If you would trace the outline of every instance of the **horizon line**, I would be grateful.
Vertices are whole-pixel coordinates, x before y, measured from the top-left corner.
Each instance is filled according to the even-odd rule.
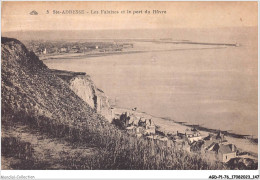
[[[115,31],[134,30],[165,30],[182,29],[213,29],[236,28],[258,28],[258,26],[225,26],[221,27],[183,27],[165,28],[146,28],[126,29],[122,28],[124,29],[82,29],[84,30],[77,29],[61,30],[55,29],[37,30],[18,30],[4,31],[2,28],[2,33],[15,32],[26,32],[33,31],[37,32],[48,31],[113,31],[111,30]]]

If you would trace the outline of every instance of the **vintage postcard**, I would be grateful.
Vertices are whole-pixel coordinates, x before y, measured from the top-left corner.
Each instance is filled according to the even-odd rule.
[[[237,1],[223,2],[104,2],[40,1],[36,2],[2,1],[1,6],[1,142],[1,160],[2,178],[10,178],[12,171],[18,170],[253,170],[251,171],[236,171],[240,174],[227,174],[232,171],[222,171],[221,176],[214,171],[203,177],[213,179],[226,178],[258,178],[258,21],[258,3]],[[129,176],[132,171],[127,171],[124,178],[130,178],[138,175]],[[168,171],[176,175],[181,171]],[[193,176],[187,171],[187,177]],[[36,178],[28,175],[27,179]],[[93,171],[82,171],[88,173]]]

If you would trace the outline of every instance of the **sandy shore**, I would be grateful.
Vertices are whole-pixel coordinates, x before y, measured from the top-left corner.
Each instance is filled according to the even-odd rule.
[[[104,52],[86,53],[71,53],[55,54],[41,55],[39,56],[40,60],[44,60],[63,59],[72,59],[70,58],[78,59],[95,57],[106,56],[117,55],[130,54],[141,53],[154,52],[158,52],[177,51],[182,51],[193,50],[212,49],[220,49],[227,48],[224,46],[214,46],[212,47],[206,47],[188,48],[178,48],[163,50],[134,50],[120,51]]]
[[[190,127],[180,123],[177,123],[171,120],[167,120],[163,118],[158,117],[148,114],[144,112],[133,111],[128,109],[120,108],[114,108],[115,115],[116,114],[120,114],[124,112],[130,112],[130,114],[133,113],[137,116],[140,117],[149,118],[147,119],[152,118],[153,121],[160,131],[167,133],[176,133],[177,131],[182,132],[184,132],[187,128],[191,128]],[[240,150],[253,153],[254,154],[258,154],[258,144],[254,143],[252,143],[249,139],[241,138],[237,138],[229,136],[226,136],[226,138],[229,144],[230,143],[236,145]],[[201,135],[204,137],[205,137],[211,132],[207,131],[200,131]]]

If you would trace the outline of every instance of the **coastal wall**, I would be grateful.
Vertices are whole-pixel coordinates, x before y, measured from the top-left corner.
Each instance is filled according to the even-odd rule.
[[[103,91],[97,88],[94,83],[91,79],[89,75],[86,75],[86,73],[78,72],[63,71],[57,70],[53,70],[54,73],[69,84],[70,89],[83,100],[92,108],[98,113],[105,117],[110,123],[112,120],[112,113],[108,98]]]

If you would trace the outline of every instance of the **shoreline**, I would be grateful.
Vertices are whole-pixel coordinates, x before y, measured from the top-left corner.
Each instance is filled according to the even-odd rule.
[[[190,127],[190,128],[194,127],[199,130],[201,131],[205,131],[209,133],[215,133],[215,135],[219,131],[227,136],[235,138],[243,139],[252,140],[252,142],[258,144],[258,138],[246,138],[250,136],[249,135],[245,135],[241,134],[233,133],[223,130],[218,129],[214,129],[205,127],[199,125],[187,124],[185,124],[189,122],[180,122],[167,117],[159,117],[149,114],[145,112],[141,112],[135,111],[136,112],[140,115],[141,114],[145,116],[149,116],[150,117],[163,119],[163,120],[172,122],[178,124],[182,125],[183,126]],[[113,107],[114,109],[121,110],[130,111],[134,112],[130,109],[117,107]]]
[[[182,122],[176,121],[170,118],[164,117],[159,117],[165,120],[172,121],[176,123],[184,125],[188,127],[197,127],[195,128],[202,131],[206,131],[210,133],[217,133],[219,130],[222,134],[223,133],[227,136],[229,136],[235,138],[245,139],[252,140],[252,142],[253,142],[257,144],[258,144],[258,138],[247,138],[251,135],[245,135],[241,134],[233,133],[227,131],[215,129],[204,127],[199,125],[185,124],[189,122]]]
[[[95,53],[91,54],[77,53],[57,54],[48,56],[42,56],[38,55],[40,59],[40,60],[44,61],[62,59],[68,59],[68,60],[72,58],[79,59],[87,58],[100,57],[110,56],[117,55],[131,54],[142,53],[157,52],[161,52],[178,51],[182,51],[195,50],[212,49],[223,49],[227,47],[222,46],[220,47],[216,47],[198,48],[184,48],[178,49],[160,50],[150,50],[136,51],[138,50],[132,51],[112,52],[104,53]]]
[[[175,133],[178,131],[184,130],[188,128],[195,127],[199,130],[202,136],[202,137],[206,137],[209,133],[217,134],[218,130],[214,129],[207,128],[195,125],[191,125],[185,124],[187,122],[180,122],[173,120],[169,118],[162,117],[158,117],[147,113],[146,112],[132,111],[131,109],[125,108],[121,108],[116,106],[114,107],[113,107],[116,114],[119,114],[125,112],[129,112],[141,117],[150,118],[152,118],[154,122],[157,129],[162,132],[172,134],[170,133]],[[228,133],[225,131],[223,131],[219,130],[223,133],[225,133],[225,136],[229,143],[236,145],[238,148],[245,152],[247,152],[254,156],[258,156],[258,138],[256,142],[253,142],[249,139],[244,137],[244,135],[240,135],[236,134]]]

